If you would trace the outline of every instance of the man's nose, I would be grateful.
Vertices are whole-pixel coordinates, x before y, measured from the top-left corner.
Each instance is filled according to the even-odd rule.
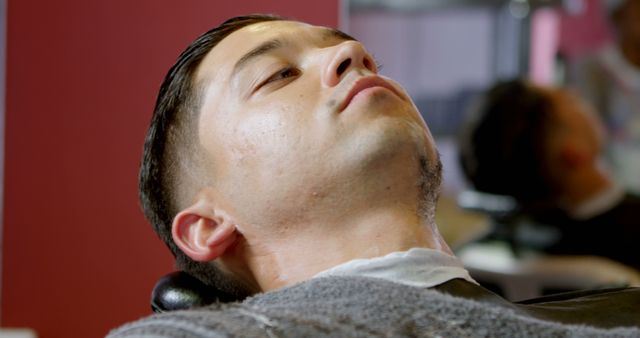
[[[333,47],[333,54],[329,58],[322,75],[323,82],[326,86],[331,87],[337,85],[346,74],[352,70],[366,71],[370,72],[377,73],[377,67],[372,57],[368,53],[360,42],[354,41],[345,41]]]

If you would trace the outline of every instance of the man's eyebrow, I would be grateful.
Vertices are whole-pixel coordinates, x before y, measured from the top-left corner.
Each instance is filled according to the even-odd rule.
[[[253,60],[276,49],[281,48],[284,44],[284,42],[278,38],[266,41],[251,50],[242,56],[234,65],[232,74],[236,74],[249,63]],[[339,30],[331,28],[328,28],[323,31],[322,37],[325,39],[336,38],[341,40],[356,41],[356,39],[345,33]]]
[[[252,60],[258,57],[283,46],[283,42],[278,39],[273,39],[265,42],[256,47],[245,54],[235,63],[232,74],[236,74]]]
[[[323,37],[326,38],[337,38],[342,40],[353,41],[358,41],[355,38],[337,29],[329,28],[327,28],[324,32]]]

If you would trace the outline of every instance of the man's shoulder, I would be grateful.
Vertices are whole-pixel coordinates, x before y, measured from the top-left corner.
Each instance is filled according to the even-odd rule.
[[[156,337],[171,337],[262,336],[293,337],[308,336],[385,337],[478,336],[511,337],[538,335],[554,335],[579,332],[584,336],[605,336],[612,333],[621,336],[640,336],[640,329],[617,329],[610,331],[585,326],[560,324],[532,317],[511,307],[489,306],[485,303],[431,289],[418,288],[378,279],[354,277],[324,277],[253,297],[241,303],[214,306],[153,316],[112,331],[112,338],[136,337],[151,333]]]
[[[453,280],[437,287],[441,291],[455,296],[473,300],[494,306],[513,309],[518,314],[536,319],[571,325],[585,325],[603,328],[608,328],[620,326],[631,326],[640,327],[640,288],[630,288],[626,287],[577,291],[561,293],[513,303],[508,301],[485,289],[480,286],[460,280]]]
[[[626,299],[636,304],[640,304],[640,287],[619,287],[617,288],[594,289],[588,290],[581,290],[549,295],[518,302],[517,304],[529,305],[538,304],[547,304],[563,302],[586,301],[593,301],[598,302],[605,301],[609,302],[610,301],[616,302],[620,299]]]
[[[619,203],[609,210],[591,219],[591,222],[601,225],[606,225],[615,227],[618,229],[628,227],[627,231],[630,231],[629,235],[634,234],[640,234],[640,221],[637,216],[640,209],[640,195],[630,193],[626,193]]]
[[[183,310],[179,310],[155,314],[126,324],[113,330],[108,334],[106,338],[161,337],[173,338],[184,337],[194,337],[245,336],[249,337],[256,336],[262,336],[266,333],[263,328],[256,324],[250,310],[245,309],[241,304],[235,303],[227,304],[217,303],[208,306]]]
[[[633,230],[637,229],[640,224],[637,215],[640,208],[640,195],[626,192],[619,201],[606,210],[589,218],[583,219],[577,219],[571,216],[564,210],[557,208],[549,210],[533,215],[533,220],[541,224],[549,225],[561,228],[569,234],[574,231],[584,234],[595,231],[599,234],[607,234],[602,232],[603,226],[620,228],[629,225],[633,225]]]
[[[627,207],[634,208],[640,207],[640,194],[629,192],[627,192],[619,204],[619,206],[623,207]]]
[[[624,326],[631,326],[640,327],[640,288],[619,288],[571,292],[549,296],[522,302],[517,304],[533,315],[546,319],[554,320],[559,322],[591,325],[606,328]]]

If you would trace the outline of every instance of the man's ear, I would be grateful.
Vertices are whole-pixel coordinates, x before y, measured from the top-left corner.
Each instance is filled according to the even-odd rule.
[[[212,205],[205,200],[199,200],[194,204],[186,208],[175,216],[172,226],[172,232],[173,240],[184,253],[195,261],[206,262],[214,260],[222,255],[238,238],[235,225],[224,212],[217,212]]]

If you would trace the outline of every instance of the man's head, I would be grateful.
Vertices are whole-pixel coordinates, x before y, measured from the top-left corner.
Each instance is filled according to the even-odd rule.
[[[156,232],[169,248],[176,258],[178,267],[190,272],[205,282],[212,280],[227,291],[235,292],[232,283],[224,283],[219,271],[208,264],[195,262],[185,255],[176,245],[172,238],[171,231],[174,216],[180,211],[181,199],[186,194],[186,190],[197,185],[197,179],[190,169],[197,161],[196,155],[199,151],[198,142],[190,131],[196,128],[201,103],[202,85],[196,82],[196,74],[202,60],[217,44],[234,31],[255,23],[283,19],[278,17],[265,15],[253,15],[233,18],[203,34],[191,43],[168,72],[160,88],[152,120],[145,140],[144,151],[140,170],[139,183],[141,206]]]
[[[636,0],[626,0],[614,8],[611,15],[618,41],[623,54],[629,62],[640,68],[640,2]]]
[[[476,189],[484,192],[514,196],[526,207],[535,208],[556,203],[558,195],[562,193],[564,179],[577,169],[594,166],[600,153],[602,144],[601,128],[587,105],[577,97],[566,90],[542,87],[517,80],[496,84],[487,94],[476,113],[461,143],[461,160],[464,172]]]
[[[312,239],[341,233],[346,220],[389,205],[391,201],[408,209],[424,210],[431,218],[439,183],[439,163],[431,136],[411,100],[400,86],[377,75],[377,67],[374,60],[359,42],[339,31],[297,22],[253,17],[249,24],[240,27],[212,44],[210,38],[200,38],[210,47],[187,65],[189,77],[182,85],[190,89],[190,94],[167,90],[181,61],[170,72],[161,90],[155,117],[148,136],[141,176],[142,201],[148,216],[162,236],[179,258],[184,254],[195,261],[210,262],[229,252],[242,252],[233,256],[260,255],[264,248],[275,244],[291,245],[292,239],[307,238]],[[226,259],[224,269],[243,276],[241,260]],[[169,109],[176,117],[162,119],[164,100],[176,107]]]

